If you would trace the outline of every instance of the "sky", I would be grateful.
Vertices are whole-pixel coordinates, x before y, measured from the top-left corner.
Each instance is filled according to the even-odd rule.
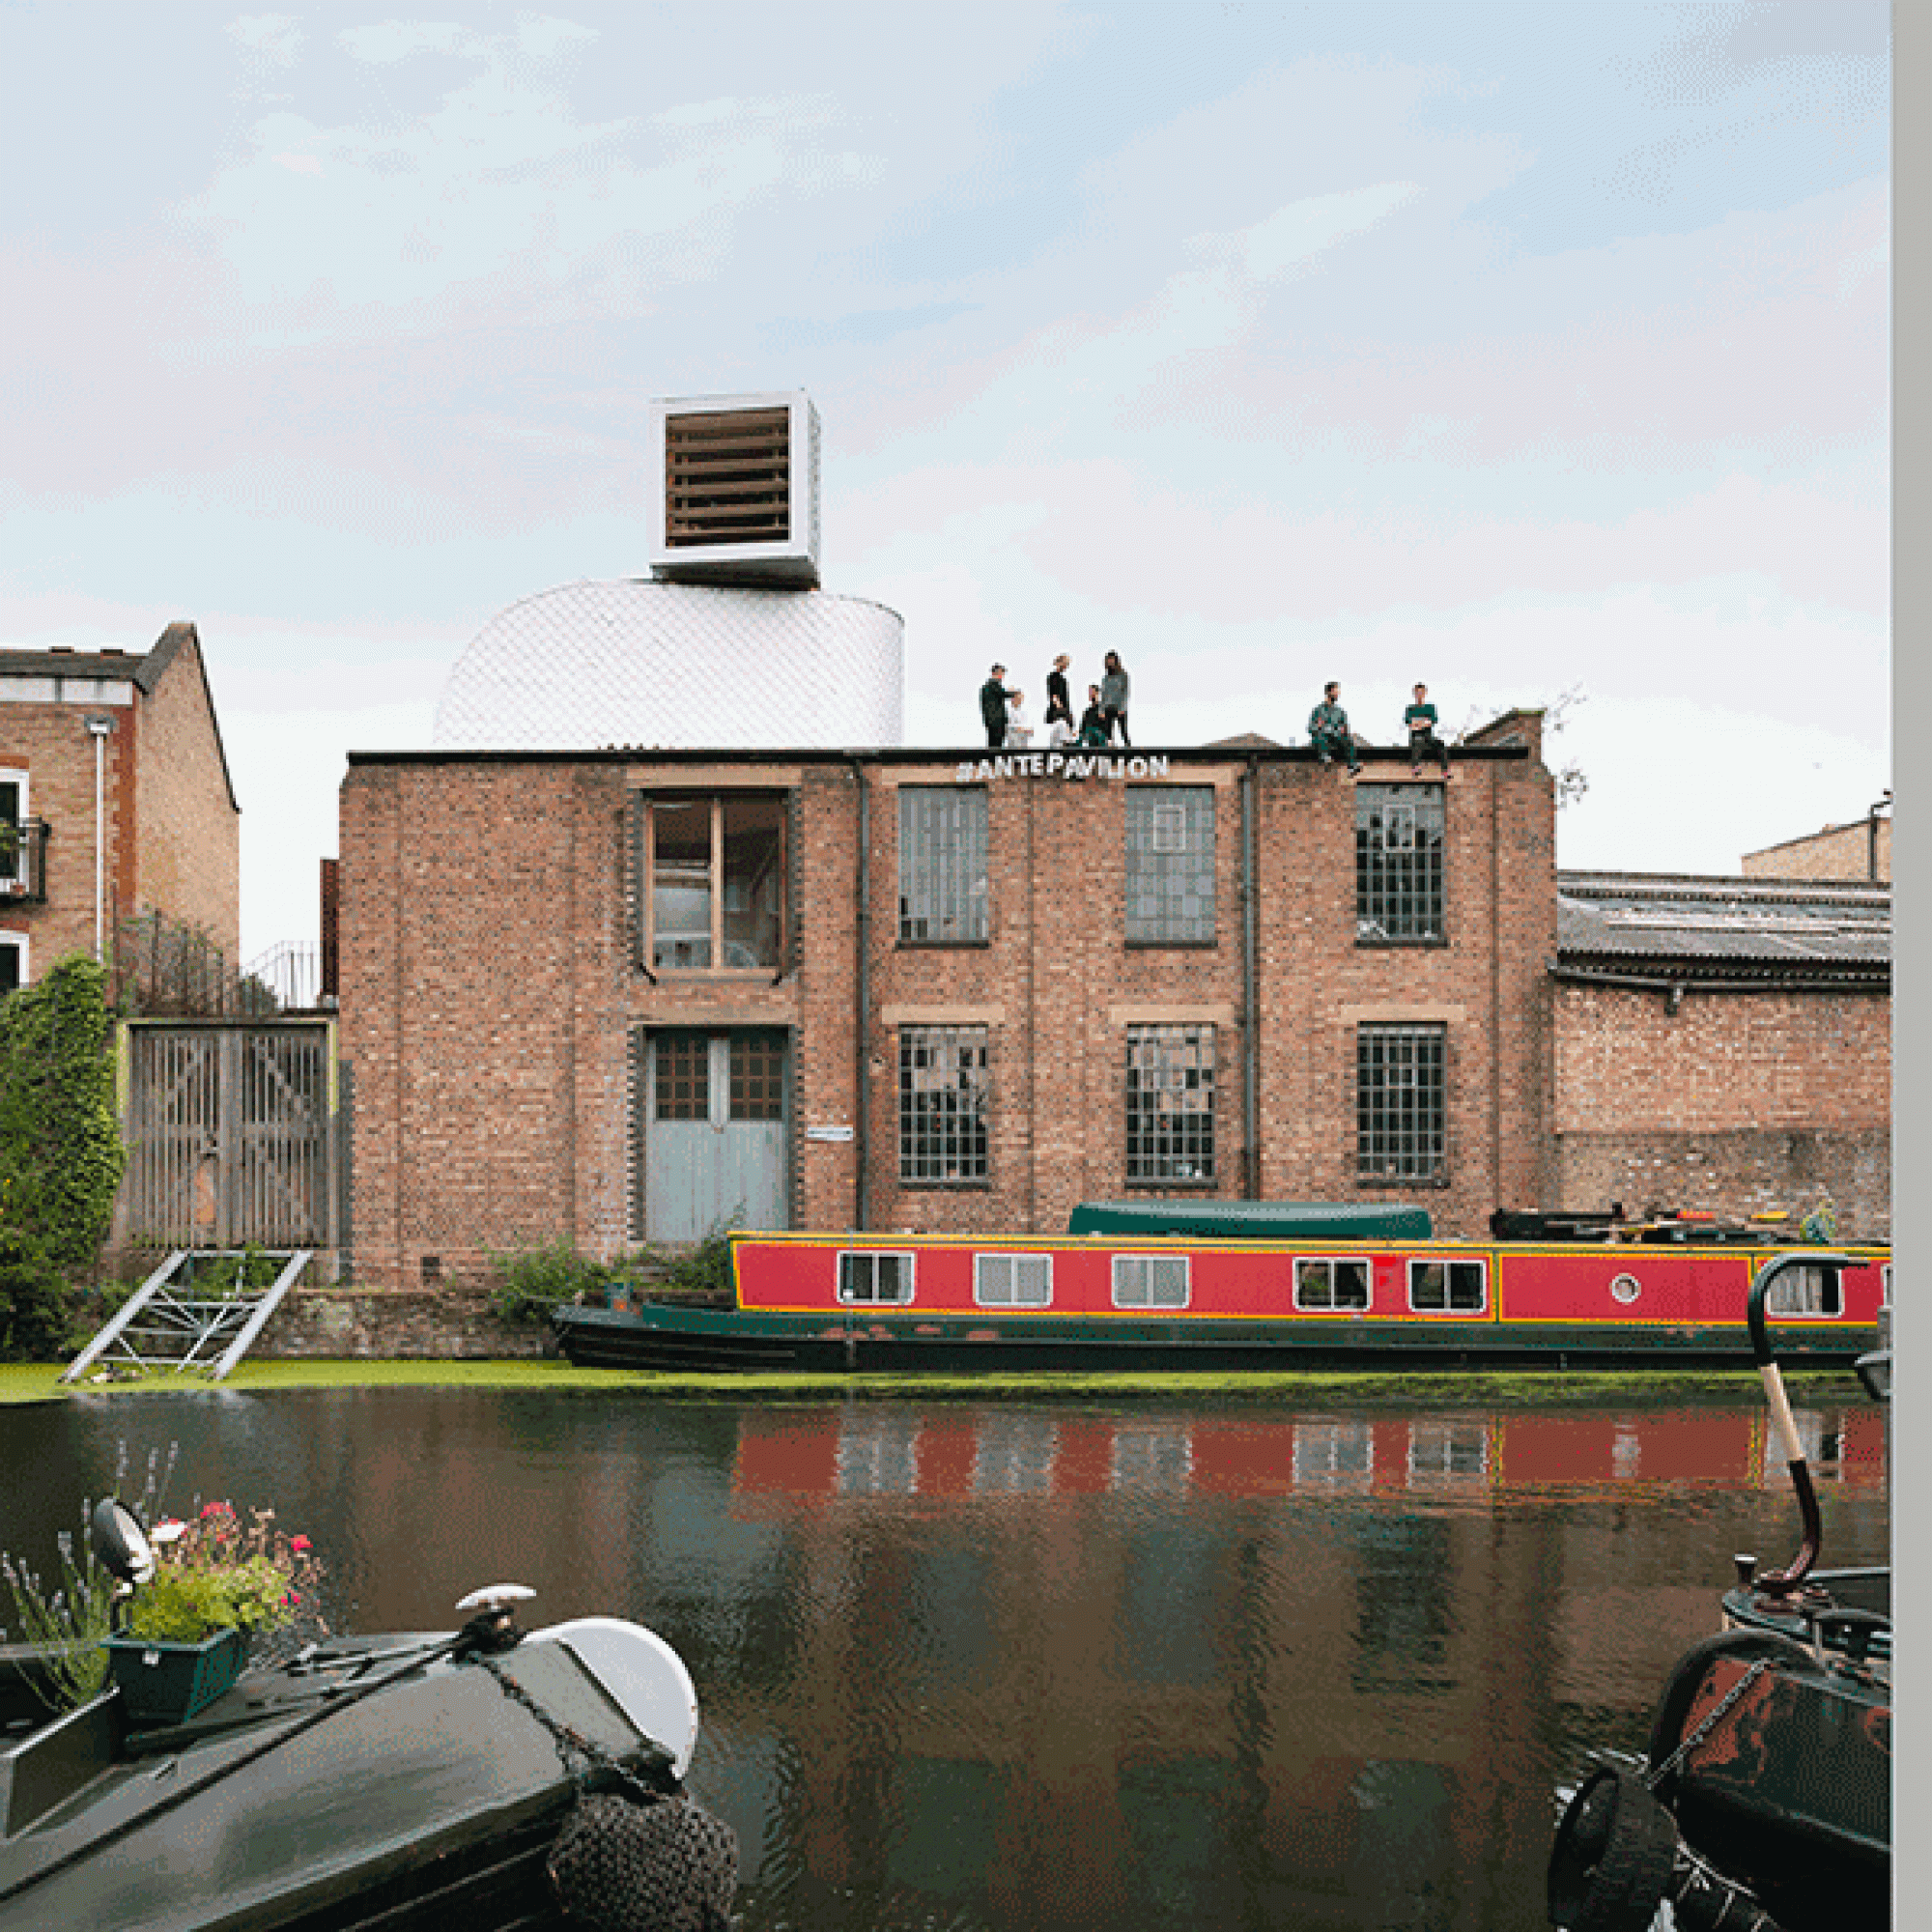
[[[590,5],[404,18],[341,4],[286,14],[0,0],[0,645],[149,648],[172,619],[197,623],[242,812],[242,955],[313,937],[347,751],[429,748],[440,687],[465,647],[504,606],[558,583],[647,574],[652,399],[804,388],[822,420],[824,585],[903,615],[906,742],[954,748],[977,739],[976,687],[997,658],[1033,699],[1062,649],[1083,684],[1114,649],[1132,672],[1135,743],[1182,746],[1252,730],[1293,744],[1329,677],[1365,737],[1394,743],[1410,684],[1425,680],[1452,733],[1516,704],[1549,707],[1548,761],[1583,782],[1557,820],[1564,867],[1737,873],[1743,854],[1863,815],[1889,786],[1889,13],[1867,0],[1383,4]]]

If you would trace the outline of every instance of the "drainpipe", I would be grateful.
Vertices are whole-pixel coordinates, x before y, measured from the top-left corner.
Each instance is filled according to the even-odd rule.
[[[1878,851],[1878,829],[1880,813],[1890,810],[1892,794],[1889,788],[1881,799],[1868,808],[1867,817],[1868,838],[1868,881],[1875,883],[1879,881]]]
[[[1250,753],[1242,778],[1242,884],[1244,1028],[1243,1033],[1243,1100],[1247,1133],[1244,1183],[1246,1199],[1257,1200],[1261,1197],[1261,1123],[1259,1112],[1260,1019],[1258,990],[1258,930],[1256,836],[1258,758]]]
[[[857,861],[855,868],[855,1084],[854,1106],[855,1201],[854,1228],[863,1232],[867,1226],[869,1137],[868,1129],[869,1104],[868,1035],[869,1031],[869,792],[860,758],[853,756],[852,769],[857,791]]]
[[[85,718],[86,727],[94,741],[95,760],[95,927],[94,957],[99,964],[104,958],[104,742],[113,729],[113,718],[99,714],[88,714]]]

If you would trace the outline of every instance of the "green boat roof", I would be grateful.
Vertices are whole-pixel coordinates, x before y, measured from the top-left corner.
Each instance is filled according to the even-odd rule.
[[[1426,1240],[1433,1237],[1433,1223],[1426,1208],[1385,1203],[1316,1203],[1149,1198],[1124,1201],[1079,1203],[1069,1216],[1069,1235],[1180,1236],[1233,1240]]]

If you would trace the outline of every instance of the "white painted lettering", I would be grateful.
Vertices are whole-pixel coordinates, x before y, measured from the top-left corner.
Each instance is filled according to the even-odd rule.
[[[1009,778],[1013,776],[1014,759],[1007,754],[993,759],[993,776],[997,778]]]
[[[977,768],[977,777],[981,780],[990,780],[994,775],[993,761],[987,759],[980,759]]]
[[[1144,757],[1136,755],[1128,761],[1128,777],[1138,778],[1146,776],[1148,769],[1148,760]]]
[[[1047,755],[1046,768],[1046,774],[1050,776],[1061,771],[1067,762],[1062,753],[1055,752]]]
[[[1045,754],[1037,753],[1029,753],[1027,760],[1030,776],[1043,776],[1045,769]]]
[[[1171,760],[1167,755],[1151,755],[1147,761],[1149,775],[1152,777],[1165,778],[1169,776]]]
[[[964,761],[957,766],[955,777],[955,782],[964,783],[972,781],[974,774],[974,767],[971,761]]]

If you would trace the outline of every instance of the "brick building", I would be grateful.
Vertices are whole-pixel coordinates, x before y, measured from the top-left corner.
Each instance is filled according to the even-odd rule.
[[[1558,942],[1551,1005],[1555,1096],[1552,1179],[1557,1204],[1577,1208],[1621,1202],[1634,1213],[1655,1205],[1740,1211],[1784,1208],[1796,1216],[1830,1199],[1846,1238],[1887,1240],[1890,1230],[1890,895],[1888,887],[1832,882],[1567,872],[1557,874]]]
[[[372,1286],[471,1274],[490,1252],[561,1236],[590,1254],[699,1236],[721,1219],[760,1226],[1058,1230],[1081,1198],[1196,1190],[1218,1197],[1423,1200],[1446,1233],[1482,1234],[1492,1208],[1548,1198],[1551,1111],[1548,967],[1555,949],[1553,802],[1535,714],[1512,714],[1458,748],[1452,782],[1412,781],[1405,753],[1371,752],[1359,782],[1300,751],[1254,744],[1117,754],[773,752],[376,753],[352,754],[341,797],[341,1009],[354,1116],[352,1265]]]
[[[0,989],[27,982],[67,952],[95,952],[115,914],[154,913],[202,931],[232,960],[239,950],[240,818],[195,627],[177,621],[149,651],[0,650]]]
[[[1891,879],[1891,838],[1890,795],[1871,808],[1865,818],[1825,827],[1821,831],[1743,855],[1742,871],[1748,878],[1866,881],[1873,884],[1889,884]]]

